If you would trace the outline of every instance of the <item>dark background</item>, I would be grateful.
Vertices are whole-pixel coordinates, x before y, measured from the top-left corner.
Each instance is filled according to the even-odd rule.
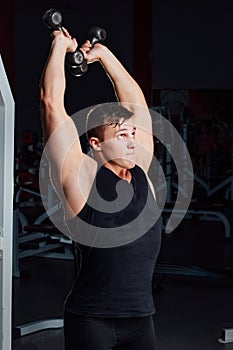
[[[39,100],[39,84],[40,76],[50,48],[50,30],[45,27],[42,21],[43,14],[49,8],[57,8],[62,12],[64,24],[80,43],[84,42],[90,28],[95,25],[100,25],[104,27],[108,34],[107,44],[132,72],[132,58],[133,2],[128,0],[122,2],[102,0],[97,2],[85,1],[43,1],[15,1],[11,0],[0,4],[1,22],[1,52],[12,87],[16,104],[16,142],[20,143],[21,135],[26,128],[41,133],[40,119],[38,114]],[[86,75],[79,79],[67,74],[67,81],[66,106],[69,113],[73,113],[83,108],[96,103],[115,99],[110,83],[99,65],[93,64]]]
[[[15,100],[15,132],[16,158],[18,150],[25,154],[22,137],[26,129],[37,135],[39,143],[43,140],[39,112],[39,81],[50,47],[50,36],[49,31],[42,22],[42,16],[48,8],[58,8],[63,14],[64,24],[80,43],[84,41],[89,29],[94,25],[101,25],[108,31],[106,43],[140,84],[150,107],[162,105],[166,95],[174,123],[180,132],[180,106],[185,101],[188,132],[187,144],[192,148],[193,128],[197,134],[200,120],[211,120],[219,147],[216,154],[211,154],[214,170],[203,179],[211,187],[232,176],[233,160],[232,153],[233,129],[232,125],[233,109],[233,2],[229,0],[216,1],[204,0],[115,0],[111,1],[103,0],[96,1],[44,0],[1,0],[0,5],[0,50]],[[161,258],[161,262],[196,265],[213,268],[232,268],[232,245],[226,245],[221,223],[200,223],[197,216],[191,221],[183,221],[180,229],[165,238]],[[93,63],[84,77],[76,78],[67,73],[66,105],[68,113],[73,114],[79,110],[101,102],[114,101],[115,97],[110,82],[99,64]],[[27,302],[33,302],[33,306],[37,306],[30,291],[26,280],[26,307],[21,298],[21,290],[15,305],[15,321],[18,325],[31,319],[27,313],[35,313],[33,319],[46,316],[49,311],[41,308],[38,302],[39,317],[31,306],[27,306]],[[228,211],[228,217],[232,222],[233,204],[224,201],[225,189],[209,200],[223,205],[217,209]],[[35,272],[35,281],[28,280],[40,292],[38,285],[47,287],[48,283],[43,280],[47,268],[42,264],[42,283]],[[168,312],[164,318],[164,334],[165,344],[169,336],[167,322],[172,313],[168,306]],[[174,322],[170,322],[173,337],[175,324],[184,337],[184,324],[190,323],[185,320],[181,326],[175,317]],[[57,302],[54,298],[54,278],[49,278],[51,285],[51,309],[55,305],[57,315]],[[203,194],[198,187],[194,194],[201,205],[204,203]],[[220,312],[229,311],[229,298],[222,297],[226,304],[224,309],[219,303]],[[211,321],[216,323],[215,317],[220,323],[218,330],[227,323],[214,315]],[[57,271],[63,282],[58,281],[57,290],[63,285],[64,276],[71,277]],[[201,310],[199,299],[195,305],[192,300],[189,305],[197,306],[195,312]],[[197,343],[196,329],[193,325],[193,344]],[[172,299],[172,307],[178,305],[175,292]],[[216,300],[210,307],[211,312],[216,312]],[[230,322],[227,326],[232,327],[232,312],[229,313]],[[180,304],[187,300],[185,294]],[[50,272],[54,276],[53,264]],[[22,279],[17,282],[21,288]],[[197,316],[198,326],[202,324]],[[205,303],[210,300],[209,293]],[[216,170],[217,160],[220,165]],[[23,171],[27,170],[25,163]],[[180,316],[180,310],[176,314]],[[39,296],[40,301],[44,299]]]
[[[16,144],[20,146],[22,134],[25,129],[34,130],[41,138],[41,128],[38,110],[39,103],[38,96],[39,79],[47,56],[50,44],[50,37],[49,30],[43,25],[42,18],[44,12],[49,8],[55,7],[63,13],[63,23],[77,39],[81,43],[85,40],[88,30],[94,25],[100,25],[106,28],[108,35],[106,43],[120,59],[141,85],[149,104],[154,105],[160,105],[161,90],[185,90],[189,97],[189,108],[192,112],[193,106],[198,103],[198,112],[204,108],[203,96],[208,98],[208,106],[217,113],[219,118],[231,120],[233,101],[233,71],[232,67],[233,57],[232,39],[233,27],[233,5],[231,1],[225,0],[219,2],[194,0],[190,1],[180,0],[149,0],[141,1],[137,0],[111,1],[104,0],[96,1],[73,1],[65,0],[55,1],[3,0],[0,4],[0,50],[12,88],[16,104]],[[73,113],[80,109],[99,102],[111,101],[115,99],[111,86],[101,67],[97,64],[93,64],[87,75],[78,79],[67,73],[67,82],[66,105],[69,113]]]

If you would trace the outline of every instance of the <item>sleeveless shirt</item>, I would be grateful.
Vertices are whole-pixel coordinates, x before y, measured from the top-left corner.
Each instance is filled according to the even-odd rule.
[[[136,165],[130,170],[132,177],[131,183],[121,179],[114,173],[106,167],[100,167],[96,176],[96,183],[93,187],[88,200],[78,216],[82,220],[95,230],[100,227],[106,230],[117,229],[114,234],[122,234],[122,227],[126,227],[132,238],[135,231],[140,231],[136,238],[125,244],[113,247],[102,248],[78,243],[81,259],[80,268],[72,288],[65,302],[65,309],[82,316],[99,317],[112,317],[116,318],[127,317],[141,317],[155,314],[155,309],[152,288],[152,280],[155,266],[161,243],[161,217],[147,180],[146,176],[142,169]],[[119,195],[116,188],[120,181],[123,186],[123,194],[128,195],[130,200],[122,209],[120,204],[116,204],[117,211],[98,210],[98,202],[101,198],[107,203],[112,204]],[[75,219],[71,219],[67,224],[71,232],[82,230]],[[96,200],[91,201],[96,195],[96,190],[100,198]]]

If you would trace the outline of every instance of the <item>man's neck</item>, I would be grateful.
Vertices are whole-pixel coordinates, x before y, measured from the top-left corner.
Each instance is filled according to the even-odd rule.
[[[131,172],[127,169],[115,165],[115,166],[108,162],[102,165],[107,168],[117,175],[119,177],[122,179],[127,181],[130,182],[132,177]]]

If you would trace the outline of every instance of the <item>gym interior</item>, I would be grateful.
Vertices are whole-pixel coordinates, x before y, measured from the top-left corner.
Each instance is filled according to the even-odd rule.
[[[211,1],[157,0],[92,1],[80,2],[69,0],[39,1],[19,0],[3,0],[0,4],[0,53],[2,61],[1,86],[1,142],[10,142],[10,149],[2,147],[4,153],[0,157],[0,161],[4,163],[0,188],[3,208],[8,205],[8,233],[12,238],[11,264],[7,263],[7,250],[2,232],[7,232],[7,227],[1,224],[0,240],[1,300],[0,327],[2,336],[0,350],[30,350],[63,349],[63,305],[77,272],[77,259],[72,241],[52,226],[44,205],[48,201],[54,217],[61,215],[61,209],[51,187],[46,198],[42,198],[39,183],[39,169],[48,164],[42,164],[43,146],[41,122],[39,112],[39,81],[48,52],[51,38],[49,29],[44,25],[42,18],[47,9],[56,8],[62,12],[64,23],[73,35],[82,43],[91,27],[98,25],[106,29],[106,43],[120,59],[142,88],[151,111],[161,114],[179,134],[189,153],[193,169],[193,190],[189,205],[184,216],[178,210],[174,213],[180,223],[170,232],[166,232],[166,225],[172,212],[179,190],[177,169],[167,149],[155,138],[155,156],[160,163],[166,180],[167,192],[163,213],[162,244],[154,276],[153,289],[156,308],[155,323],[158,350],[233,350],[233,246],[232,242],[233,226],[233,58],[232,42],[233,24],[232,18],[233,4],[229,0],[224,0],[219,3]],[[69,115],[95,104],[116,101],[111,86],[99,64],[92,64],[83,76],[75,77],[67,71],[66,103]],[[14,184],[12,198],[10,190],[4,188],[8,176],[12,176]],[[14,107],[10,112],[4,98],[6,89],[13,97],[8,99]],[[12,172],[4,161],[5,157],[13,160]],[[7,120],[9,112],[13,123],[9,126]],[[6,307],[8,302],[8,318],[3,311]],[[10,272],[11,280],[5,281]]]

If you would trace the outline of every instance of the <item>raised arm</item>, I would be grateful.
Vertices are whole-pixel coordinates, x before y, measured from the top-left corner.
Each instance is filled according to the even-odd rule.
[[[64,104],[64,97],[66,84],[64,64],[65,66],[65,56],[67,52],[75,51],[77,44],[75,39],[71,39],[68,33],[65,37],[62,32],[56,30],[53,34],[53,38],[48,58],[41,77],[40,86],[40,111],[43,129],[44,144],[46,144],[48,140],[55,130],[64,122],[69,119],[69,117],[66,112]]]
[[[45,147],[45,152],[50,164],[50,171],[53,184],[63,204],[66,218],[71,218],[79,212],[85,203],[95,176],[96,166],[96,162],[82,152],[78,134],[76,127],[72,120],[67,113],[64,104],[64,97],[66,85],[65,72],[65,57],[66,53],[75,51],[77,44],[76,40],[71,38],[67,31],[65,31],[66,35],[59,31],[54,32],[49,56],[42,74],[40,86],[40,112],[42,121]]]
[[[136,139],[139,146],[138,151],[137,163],[147,172],[149,168],[154,152],[154,147],[152,129],[152,121],[145,98],[141,89],[137,82],[133,78],[123,66],[119,60],[115,56],[108,48],[100,44],[96,44],[94,48],[88,51],[89,41],[84,46],[84,50],[87,49],[86,56],[87,60],[90,62],[97,57],[104,68],[112,83],[118,100],[134,113],[134,122],[137,128],[136,135]]]

